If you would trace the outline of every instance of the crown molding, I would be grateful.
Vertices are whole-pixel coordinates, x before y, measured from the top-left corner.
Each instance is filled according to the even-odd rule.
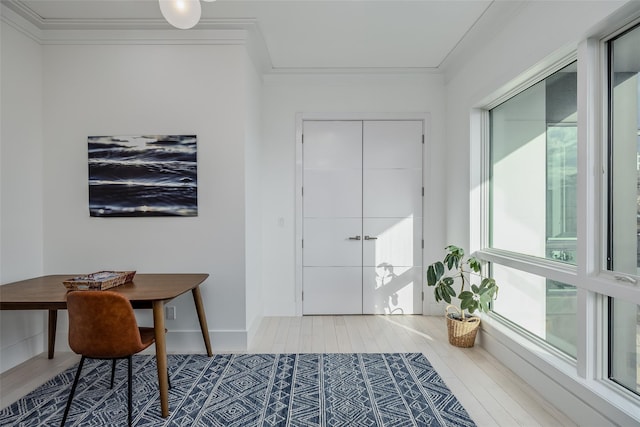
[[[337,75],[335,74],[354,74],[363,75],[372,74],[377,75],[381,74],[390,75],[415,75],[442,74],[442,71],[436,67],[308,67],[304,68],[298,67],[273,67],[270,74],[278,74],[287,75],[285,74],[300,75],[327,74]]]
[[[194,29],[184,30],[174,28],[162,18],[91,19],[59,18],[43,18],[20,0],[1,0],[1,20],[43,45],[140,45],[244,45],[250,58],[257,70],[263,74],[305,75],[320,74],[334,75],[338,74],[415,75],[443,74],[443,67],[348,67],[341,68],[323,67],[296,68],[292,67],[274,67],[266,42],[257,19],[251,18],[232,19],[202,18]]]
[[[39,43],[41,43],[43,37],[42,30],[35,25],[30,19],[26,19],[23,15],[8,7],[6,2],[2,2],[0,5],[0,21],[4,24],[8,25]]]
[[[256,19],[202,19],[194,29],[182,30],[173,27],[163,19],[44,19],[20,1],[4,1],[0,4],[1,20],[42,45],[137,45],[141,44],[150,45],[241,45],[246,47],[249,56],[257,69],[263,73],[270,72],[273,68],[266,44]]]

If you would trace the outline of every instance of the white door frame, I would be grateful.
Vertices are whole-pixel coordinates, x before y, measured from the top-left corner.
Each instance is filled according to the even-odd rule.
[[[425,177],[429,172],[424,170],[430,155],[430,113],[296,113],[295,119],[296,125],[295,145],[296,143],[295,173],[295,305],[296,316],[302,316],[303,312],[302,298],[303,284],[302,244],[303,230],[303,201],[302,197],[303,175],[303,147],[302,143],[303,121],[308,120],[324,120],[329,121],[352,120],[362,121],[389,120],[418,120],[423,122],[424,147],[423,151],[423,185],[425,189],[423,200],[423,217],[422,232],[424,237],[425,223],[428,223],[429,211],[426,206],[426,201],[430,199],[429,194],[429,184],[424,182]],[[422,287],[423,295],[422,312],[427,314],[427,301],[424,297],[425,287],[423,282]],[[424,256],[423,252],[422,266],[426,265]]]

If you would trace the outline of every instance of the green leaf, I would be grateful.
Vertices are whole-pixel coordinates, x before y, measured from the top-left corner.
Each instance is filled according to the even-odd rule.
[[[453,267],[455,263],[456,267],[457,269],[457,261],[453,255],[451,254],[447,254],[444,259],[444,265],[445,263],[447,267],[450,271]]]
[[[434,265],[435,270],[437,279],[439,280],[442,277],[444,273],[444,265],[443,263],[438,261]]]
[[[435,272],[433,264],[427,267],[427,285],[429,286],[433,286],[435,285],[437,281]]]
[[[481,286],[488,287],[486,288],[491,288],[496,286],[496,283],[494,279],[490,278],[484,278],[481,283]]]
[[[462,299],[469,299],[473,297],[474,293],[470,291],[464,291],[460,293],[459,298]]]
[[[436,262],[428,267],[427,272],[427,282],[428,286],[435,286],[440,279],[444,273],[444,265],[440,262]]]
[[[442,295],[443,293],[443,298],[446,302],[450,304],[451,302],[451,293],[450,295],[451,290],[449,287],[445,287],[443,290]],[[454,294],[455,296],[455,293]]]
[[[481,268],[481,263],[477,258],[473,257],[471,257],[470,259],[469,257],[468,263],[469,267],[475,272],[480,272]]]

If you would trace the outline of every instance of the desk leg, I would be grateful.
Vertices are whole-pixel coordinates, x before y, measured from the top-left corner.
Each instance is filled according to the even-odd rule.
[[[199,286],[196,286],[192,291],[194,301],[203,337],[208,357],[212,357],[212,352],[207,324],[205,311],[203,305],[200,291]]]
[[[57,324],[57,310],[53,309],[49,309],[48,312],[48,359],[54,359],[55,343]]]
[[[164,321],[164,301],[153,301],[153,311],[156,353],[157,365],[157,370],[159,385],[161,408],[161,416],[164,418],[168,417],[169,413],[168,402],[168,381],[167,362],[166,341],[166,337]]]

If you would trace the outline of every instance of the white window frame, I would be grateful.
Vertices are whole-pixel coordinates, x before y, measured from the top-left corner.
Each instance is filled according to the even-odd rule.
[[[607,271],[606,261],[607,217],[607,132],[608,122],[606,41],[638,23],[636,19],[624,25],[610,26],[580,43],[576,51],[561,50],[476,106],[470,113],[470,189],[470,247],[480,259],[556,280],[576,287],[578,300],[577,325],[577,358],[571,360],[542,340],[517,330],[493,314],[484,316],[485,328],[498,330],[513,341],[513,345],[505,344],[516,353],[533,352],[541,366],[547,364],[588,386],[592,390],[628,413],[635,413],[640,403],[640,397],[608,379],[607,297],[614,297],[640,305],[640,279],[631,276],[637,283],[621,278],[630,275]],[[489,147],[490,143],[489,124],[489,110],[576,60],[578,67],[578,184],[577,195],[578,217],[576,266],[551,260],[489,248]],[[569,388],[572,380],[560,379]]]

